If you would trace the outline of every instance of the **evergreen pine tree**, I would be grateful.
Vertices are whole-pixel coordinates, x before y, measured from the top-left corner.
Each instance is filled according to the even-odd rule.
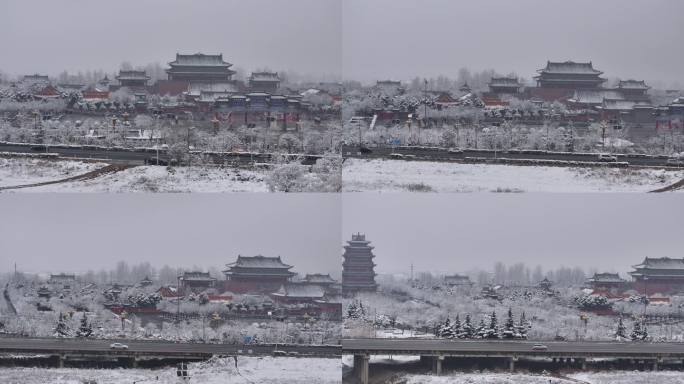
[[[512,309],[509,307],[508,315],[506,321],[504,325],[504,329],[502,333],[503,338],[506,338],[511,339],[516,337],[516,333],[515,324],[513,317]]]
[[[452,325],[449,318],[447,317],[445,321],[442,325],[439,332],[439,336],[443,338],[454,338],[454,334],[453,330]]]
[[[486,336],[486,332],[485,334],[486,328],[486,326],[483,318],[481,318],[481,320],[476,330],[476,336],[479,338],[485,338]]]
[[[80,337],[89,337],[91,336],[93,332],[91,324],[88,321],[87,317],[85,313],[83,313],[83,317],[82,317],[79,329],[77,332],[77,336]]]
[[[499,338],[500,334],[499,336],[498,322],[495,311],[493,311],[491,316],[490,317],[490,321],[488,329],[486,329],[485,338],[490,338],[492,339]]]
[[[642,340],[642,335],[641,324],[639,320],[635,320],[634,324],[633,325],[633,329],[630,335],[630,339],[633,341],[637,341]]]
[[[453,337],[458,338],[459,338],[462,331],[462,325],[460,321],[459,315],[457,314],[452,326],[452,329]]]
[[[358,313],[358,309],[356,305],[356,302],[352,301],[348,306],[347,311],[347,318],[353,319],[357,318]]]
[[[461,338],[472,338],[474,334],[474,331],[473,326],[471,322],[471,318],[469,314],[467,314],[462,329]]]
[[[69,334],[69,330],[64,316],[60,311],[58,321],[56,326],[55,329],[54,335],[57,337],[67,337]]]
[[[520,317],[519,323],[517,327],[517,333],[519,338],[525,339],[527,338],[528,324],[526,323],[525,316],[524,312],[523,312]]]
[[[622,316],[620,316],[619,319],[615,336],[618,340],[625,339],[627,338],[626,333],[626,328],[624,325]]]
[[[649,336],[647,328],[645,323],[642,323],[642,331],[641,340],[645,340],[644,341],[648,340]]]

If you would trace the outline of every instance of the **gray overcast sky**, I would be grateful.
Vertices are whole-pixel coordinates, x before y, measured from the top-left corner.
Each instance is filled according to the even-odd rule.
[[[224,53],[224,59],[248,71],[259,68],[293,70],[300,74],[329,75],[339,77],[341,69],[341,6],[339,0],[207,0],[197,1],[175,0],[120,0],[116,1],[94,0],[47,1],[43,0],[1,0],[0,5],[0,46],[2,50],[0,70],[15,75],[37,72],[55,74],[63,70],[117,70],[123,61],[130,61],[134,66],[157,62],[164,65],[175,58],[175,53]]]
[[[134,263],[148,261],[159,267],[165,264],[182,267],[197,265],[201,267],[221,267],[234,260],[238,254],[249,255],[282,256],[284,262],[294,265],[293,272],[318,272],[340,274],[341,215],[340,196],[333,194],[251,194],[192,194],[184,195],[162,194],[75,194],[3,195],[0,199],[0,270],[9,271],[15,261],[21,270],[33,272],[66,271],[84,271],[88,269],[111,268],[119,259]]]
[[[409,273],[410,264],[414,263],[416,271],[440,271],[444,273],[464,272],[474,269],[491,270],[495,262],[500,261],[509,264],[524,262],[531,267],[541,265],[546,269],[564,266],[620,272],[626,272],[645,257],[683,257],[684,241],[682,219],[684,212],[681,196],[630,194],[525,194],[502,195],[482,194],[358,194],[343,194],[343,241],[349,241],[353,232],[364,232],[375,247],[377,270],[382,273]]]
[[[549,60],[591,61],[608,76],[677,82],[684,85],[682,37],[684,33],[684,1],[676,0],[629,1],[619,0],[477,0],[344,0],[343,5],[343,77],[370,81],[379,78],[407,79],[417,76],[456,75],[459,68],[468,67],[475,70],[494,69],[503,74],[512,72],[529,79]]]

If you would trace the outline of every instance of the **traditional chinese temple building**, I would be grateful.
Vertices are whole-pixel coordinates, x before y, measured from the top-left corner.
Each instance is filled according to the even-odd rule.
[[[453,275],[448,275],[444,276],[444,283],[448,286],[460,286],[469,287],[473,285],[473,284],[468,276],[464,275],[455,274]]]
[[[148,83],[151,78],[147,75],[145,71],[125,70],[127,71],[121,70],[116,78],[119,83],[120,87],[147,87]]]
[[[538,87],[545,88],[583,89],[599,89],[606,80],[599,76],[604,73],[593,68],[592,62],[585,63],[569,61],[563,62],[554,62],[548,61],[546,67],[536,71],[540,74],[535,77]]]
[[[585,63],[569,61],[563,62],[554,62],[548,61],[546,67],[538,70],[538,75],[533,78],[537,81],[537,86],[526,89],[527,97],[540,99],[546,101],[559,101],[564,102],[569,98],[571,98],[576,90],[598,90],[602,89],[602,85],[606,80],[599,76],[604,73],[595,69],[591,62]]]
[[[616,90],[620,92],[626,100],[637,101],[650,101],[649,95],[647,93],[650,88],[644,81],[629,80],[619,81],[619,83]]]
[[[605,293],[610,293],[615,295],[623,291],[627,288],[627,282],[623,279],[616,273],[595,273],[591,278],[587,279],[586,283],[594,292]]]
[[[252,92],[265,92],[271,94],[275,94],[278,90],[280,86],[280,79],[277,72],[253,72],[249,78],[249,86]]]
[[[277,291],[280,287],[288,283],[295,274],[289,270],[294,267],[283,263],[280,257],[268,257],[260,255],[250,257],[239,255],[235,262],[227,265],[228,269],[223,271],[226,277],[225,286],[225,290],[237,293],[269,293]]]
[[[489,89],[491,93],[498,94],[517,94],[521,92],[522,85],[516,77],[493,77],[488,84]]]
[[[325,289],[321,286],[313,284],[291,283],[282,285],[276,292],[270,294],[276,302],[289,304],[308,303],[316,301],[323,301],[326,294]]]
[[[366,291],[377,291],[377,285],[375,282],[375,275],[374,268],[376,264],[373,261],[374,255],[372,251],[373,247],[369,245],[371,241],[367,241],[364,234],[357,233],[352,235],[351,241],[348,241],[348,245],[344,246],[345,251],[343,255],[344,260],[343,265],[342,285],[343,293],[350,294]]]
[[[189,289],[191,291],[196,292],[200,292],[205,290],[211,288],[215,287],[216,283],[216,279],[210,276],[209,272],[190,271],[192,272],[184,272],[182,276],[180,276],[180,283],[182,291],[185,292]]]
[[[684,292],[684,258],[680,259],[675,259],[666,257],[660,258],[650,258],[646,257],[642,263],[637,265],[631,266],[635,269],[630,274],[634,280],[633,285],[635,290],[646,295],[657,293],[665,293]]]
[[[217,82],[230,82],[235,71],[230,69],[232,64],[224,61],[222,54],[214,55],[209,55],[199,53],[190,55],[182,54],[176,54],[176,60],[167,64],[171,67],[166,70],[168,76],[168,80],[174,81],[197,82],[206,82],[210,83]]]
[[[59,274],[51,274],[48,283],[53,284],[67,284],[76,282],[76,276],[73,274],[69,274],[61,273]]]

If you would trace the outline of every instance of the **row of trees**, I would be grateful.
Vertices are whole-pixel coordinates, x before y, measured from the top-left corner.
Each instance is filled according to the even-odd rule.
[[[435,329],[435,335],[442,338],[452,339],[456,338],[461,339],[526,339],[528,331],[531,327],[531,323],[526,320],[524,311],[520,314],[519,321],[515,322],[511,308],[509,308],[506,319],[503,325],[499,325],[496,313],[494,310],[487,320],[483,317],[477,326],[473,325],[470,314],[466,315],[465,319],[462,323],[458,314],[452,323],[448,316],[445,321]]]
[[[64,314],[60,312],[58,317],[53,336],[56,337],[72,337],[72,332],[68,320],[71,319],[72,314]],[[74,335],[77,337],[86,338],[91,337],[93,333],[92,323],[88,319],[87,315],[83,313],[80,323],[80,327],[76,330]]]
[[[628,337],[626,327],[624,324],[623,319],[624,318],[620,317],[619,318],[615,335],[617,340],[621,340],[644,341],[649,340],[649,336],[647,328],[645,322],[641,319],[637,319],[634,321],[632,330]]]

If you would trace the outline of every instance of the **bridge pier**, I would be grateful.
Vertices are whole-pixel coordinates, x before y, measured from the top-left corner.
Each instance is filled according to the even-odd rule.
[[[64,368],[65,355],[61,354],[58,356],[58,367],[60,368]]]
[[[658,371],[658,365],[659,359],[655,359],[653,362],[653,371]]]
[[[512,358],[509,358],[509,370],[510,372],[514,372],[515,370],[515,361],[518,360],[514,357],[510,357]]]
[[[587,363],[586,359],[580,359],[581,367],[582,370],[586,370],[587,368]]]
[[[364,354],[362,355],[354,355],[354,371],[361,384],[368,384],[369,378],[369,355]]]
[[[441,356],[433,356],[432,359],[432,372],[437,375],[441,375],[442,373],[442,365],[444,358],[444,356],[439,355]]]

